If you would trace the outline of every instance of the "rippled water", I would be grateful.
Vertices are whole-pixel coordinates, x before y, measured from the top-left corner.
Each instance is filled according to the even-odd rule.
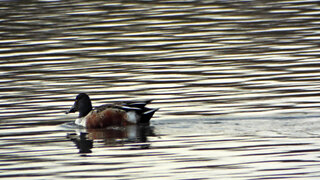
[[[319,51],[320,29],[320,7],[315,0],[300,1],[296,0],[280,1],[218,1],[77,1],[1,1],[0,10],[0,117],[0,178],[58,179],[104,178],[121,179],[278,179],[314,179],[320,176],[319,144],[320,130],[319,116],[320,72]],[[161,109],[154,116],[150,127],[135,126],[86,131],[70,125],[77,115],[65,115],[64,111],[72,105],[75,97],[79,92],[88,92],[95,106],[110,102],[128,100],[155,99],[150,106]]]

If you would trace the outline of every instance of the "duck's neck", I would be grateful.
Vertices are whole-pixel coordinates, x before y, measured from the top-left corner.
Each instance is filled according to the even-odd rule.
[[[90,99],[84,103],[80,103],[79,108],[79,118],[85,117],[92,109],[92,105]]]

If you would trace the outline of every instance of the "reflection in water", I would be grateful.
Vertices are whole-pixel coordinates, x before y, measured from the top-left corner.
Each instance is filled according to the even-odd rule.
[[[94,147],[92,143],[99,143],[103,142],[106,147],[118,146],[122,146],[129,143],[140,143],[135,145],[135,148],[145,149],[149,148],[150,144],[146,143],[148,136],[155,136],[153,131],[153,127],[144,125],[129,125],[131,126],[117,127],[112,127],[101,129],[78,129],[76,133],[68,133],[67,138],[74,142],[78,149],[79,149],[79,153],[92,153],[91,149]]]
[[[93,148],[93,140],[87,138],[87,133],[81,132],[79,136],[78,136],[75,134],[67,134],[67,138],[74,142],[76,146],[79,150],[79,153],[92,153],[91,149]]]

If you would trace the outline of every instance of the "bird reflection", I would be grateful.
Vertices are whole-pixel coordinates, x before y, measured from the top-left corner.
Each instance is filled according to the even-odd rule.
[[[93,147],[93,140],[91,140],[87,139],[87,133],[81,132],[79,136],[78,137],[76,133],[72,133],[68,134],[70,133],[67,134],[67,138],[74,142],[76,146],[79,150],[79,153],[89,153],[93,152],[91,150]]]
[[[146,143],[148,136],[155,136],[153,127],[144,125],[129,125],[131,126],[119,127],[111,127],[104,129],[77,129],[76,132],[67,134],[67,138],[74,142],[74,143],[79,150],[79,153],[92,153],[93,143],[103,142],[107,146],[122,146],[128,143],[142,143],[134,145],[135,148],[144,149],[149,148],[150,144]]]

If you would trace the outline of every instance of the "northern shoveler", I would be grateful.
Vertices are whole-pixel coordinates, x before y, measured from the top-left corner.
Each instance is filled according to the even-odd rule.
[[[79,111],[79,116],[76,120],[75,123],[79,125],[83,126],[87,128],[102,128],[110,126],[123,126],[133,124],[145,124],[149,122],[153,115],[159,108],[149,108],[145,107],[151,100],[146,101],[134,102],[124,102],[113,104],[109,104],[100,106],[93,109],[92,106],[91,101],[88,95],[84,93],[80,93],[76,98],[74,105],[65,113],[73,113]]]

